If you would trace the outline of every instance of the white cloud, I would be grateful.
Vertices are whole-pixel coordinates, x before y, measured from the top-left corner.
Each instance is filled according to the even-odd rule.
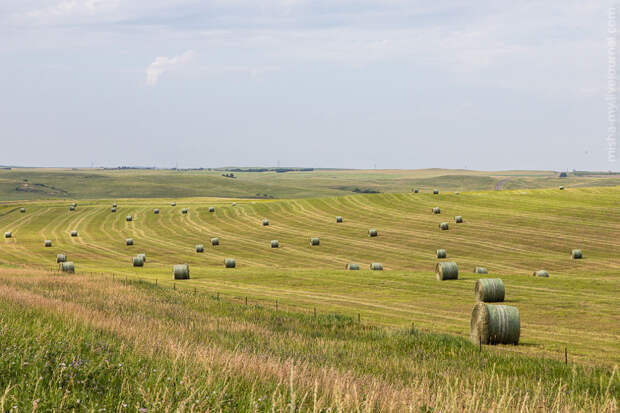
[[[146,68],[146,81],[147,85],[154,86],[158,81],[160,76],[166,72],[181,67],[191,60],[196,54],[193,50],[188,50],[180,55],[169,58],[169,57],[162,56],[156,57],[154,61]]]

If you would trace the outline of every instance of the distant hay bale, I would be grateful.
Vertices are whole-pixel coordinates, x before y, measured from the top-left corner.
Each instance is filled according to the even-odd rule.
[[[342,223],[343,221],[343,220],[342,216],[337,216],[336,218],[336,222],[338,223]]]
[[[476,266],[474,270],[474,273],[481,274],[488,274],[488,269],[484,267]]]
[[[447,253],[445,249],[438,249],[437,248],[436,253],[437,258],[447,258]]]
[[[132,258],[132,263],[134,267],[143,267],[144,265],[144,261],[141,256],[136,256]]]
[[[45,240],[44,242],[44,246],[47,247],[52,247],[52,241],[50,240]]]
[[[459,194],[458,190],[456,193],[455,191],[455,195],[459,195]]]
[[[78,232],[77,230],[73,230],[72,232],[71,230],[71,237],[76,237],[78,236]]]
[[[78,204],[74,202],[75,203],[73,203],[70,205],[75,208],[79,205]]]
[[[75,271],[75,266],[73,262],[69,262],[65,261],[60,263],[60,270],[63,272],[70,273],[74,273]]]
[[[189,279],[190,277],[189,265],[185,264],[179,264],[173,266],[173,273],[174,279]]]
[[[61,253],[57,254],[56,262],[59,263],[61,263],[66,262],[67,258],[65,254],[59,254]]]
[[[378,235],[378,233],[376,229],[369,229],[368,232],[368,236],[371,237],[377,237]]]
[[[370,265],[370,269],[374,271],[382,271],[383,269],[383,267],[381,263],[371,263]]]
[[[235,259],[230,258],[226,258],[225,261],[225,268],[234,268],[236,267],[236,263]]]
[[[112,207],[111,210],[111,212],[115,213],[116,211],[117,213],[117,208],[116,207]]]
[[[485,279],[478,279],[475,285],[475,297],[477,301],[482,302],[503,302],[505,297],[505,290],[504,285],[502,280],[498,278],[491,279],[490,277]]]
[[[415,193],[419,193],[419,189],[416,188],[416,190],[415,188],[413,192]]]
[[[538,270],[533,272],[533,276],[538,277],[548,278],[549,277],[549,273],[545,270]]]
[[[112,208],[117,208],[117,203],[116,202],[112,204]]]
[[[23,213],[27,212],[26,211],[26,209],[22,207],[21,209],[20,207],[20,212]]]
[[[159,214],[160,212],[160,210],[156,208],[156,209],[153,210],[154,215],[155,214]]]
[[[273,240],[270,242],[271,248],[279,248],[279,241],[277,240]]]
[[[263,219],[262,224],[264,226],[268,226],[270,225],[269,220],[265,219]]]
[[[236,202],[232,202],[232,206],[234,207],[238,204]]]
[[[478,302],[473,308],[470,326],[470,331],[471,341],[475,344],[518,344],[520,336],[520,318],[519,311],[516,307],[504,305],[495,305]]]
[[[131,215],[127,215],[129,216],[126,216],[126,221],[129,222],[133,221],[133,217]]]
[[[211,238],[211,244],[212,246],[216,246],[219,245],[219,238],[215,237],[213,238]]]
[[[582,257],[582,251],[579,249],[572,249],[570,252],[572,258],[575,259],[581,259]]]
[[[438,207],[433,207],[432,209],[432,213],[435,214],[440,214],[440,208]]]
[[[203,244],[199,244],[195,246],[195,251],[198,253],[203,253],[204,251],[204,246]]]
[[[564,186],[560,186],[559,188],[560,190],[564,190],[566,188]]]
[[[435,195],[439,194],[439,190],[438,189],[434,189],[433,192],[434,196]]]
[[[320,241],[318,237],[315,237],[311,238],[310,242],[312,246],[318,246],[320,245]]]
[[[186,214],[188,213],[188,209],[187,208],[183,208],[181,212],[183,213],[181,214]]]
[[[439,224],[439,228],[442,230],[449,230],[449,224],[447,222],[443,222]]]
[[[75,211],[76,209],[76,207],[74,206],[70,206],[69,209],[71,211]]]
[[[455,216],[455,222],[458,223],[463,223],[463,219],[462,216]]]
[[[12,237],[12,233],[10,232],[5,232],[4,236],[6,237],[4,238],[10,238]]]
[[[137,254],[137,257],[143,258],[141,259],[145,262],[147,261],[146,254],[144,253],[139,253],[141,254]]]
[[[345,268],[347,269],[345,270],[360,270],[360,266],[358,264],[352,263],[348,263]]]
[[[209,212],[211,213],[215,212],[215,208],[212,206],[210,207],[209,208]]]
[[[173,207],[176,206],[176,202],[172,201],[174,202],[171,202],[171,206]]]
[[[134,245],[134,242],[132,238],[127,238],[125,241],[125,242],[127,246],[131,246]]]
[[[453,280],[458,279],[458,268],[456,262],[441,262],[436,264],[435,268],[436,276],[437,280],[443,281],[444,280]]]

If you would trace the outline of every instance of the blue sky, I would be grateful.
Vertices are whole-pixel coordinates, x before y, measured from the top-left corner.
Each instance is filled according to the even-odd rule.
[[[84,166],[153,165],[162,167],[275,166],[382,168],[565,169],[618,170],[617,162],[608,162],[607,140],[608,2],[592,1],[497,2],[368,0],[357,1],[247,0],[2,0],[0,7],[0,164],[35,166]]]

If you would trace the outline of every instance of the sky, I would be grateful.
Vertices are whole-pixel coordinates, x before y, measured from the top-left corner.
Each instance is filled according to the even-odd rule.
[[[609,149],[616,143],[615,122],[608,117],[617,95],[608,89],[611,73],[610,27],[616,24],[607,1],[524,1],[284,0],[0,0],[0,164],[28,166],[155,166],[159,167],[288,166],[379,169],[458,168],[485,170],[528,169],[561,170],[620,170]]]

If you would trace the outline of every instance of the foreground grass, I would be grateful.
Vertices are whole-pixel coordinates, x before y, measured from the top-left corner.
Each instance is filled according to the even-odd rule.
[[[136,282],[124,283],[107,278],[83,276],[55,276],[44,273],[1,272],[0,277],[0,370],[1,410],[31,411],[35,407],[42,411],[196,411],[416,411],[420,412],[451,411],[617,411],[620,392],[620,379],[615,369],[591,367],[498,352],[491,348],[480,349],[461,338],[406,329],[386,329],[357,324],[353,318],[332,314],[316,316],[281,311],[217,299],[211,295],[188,293]]]

